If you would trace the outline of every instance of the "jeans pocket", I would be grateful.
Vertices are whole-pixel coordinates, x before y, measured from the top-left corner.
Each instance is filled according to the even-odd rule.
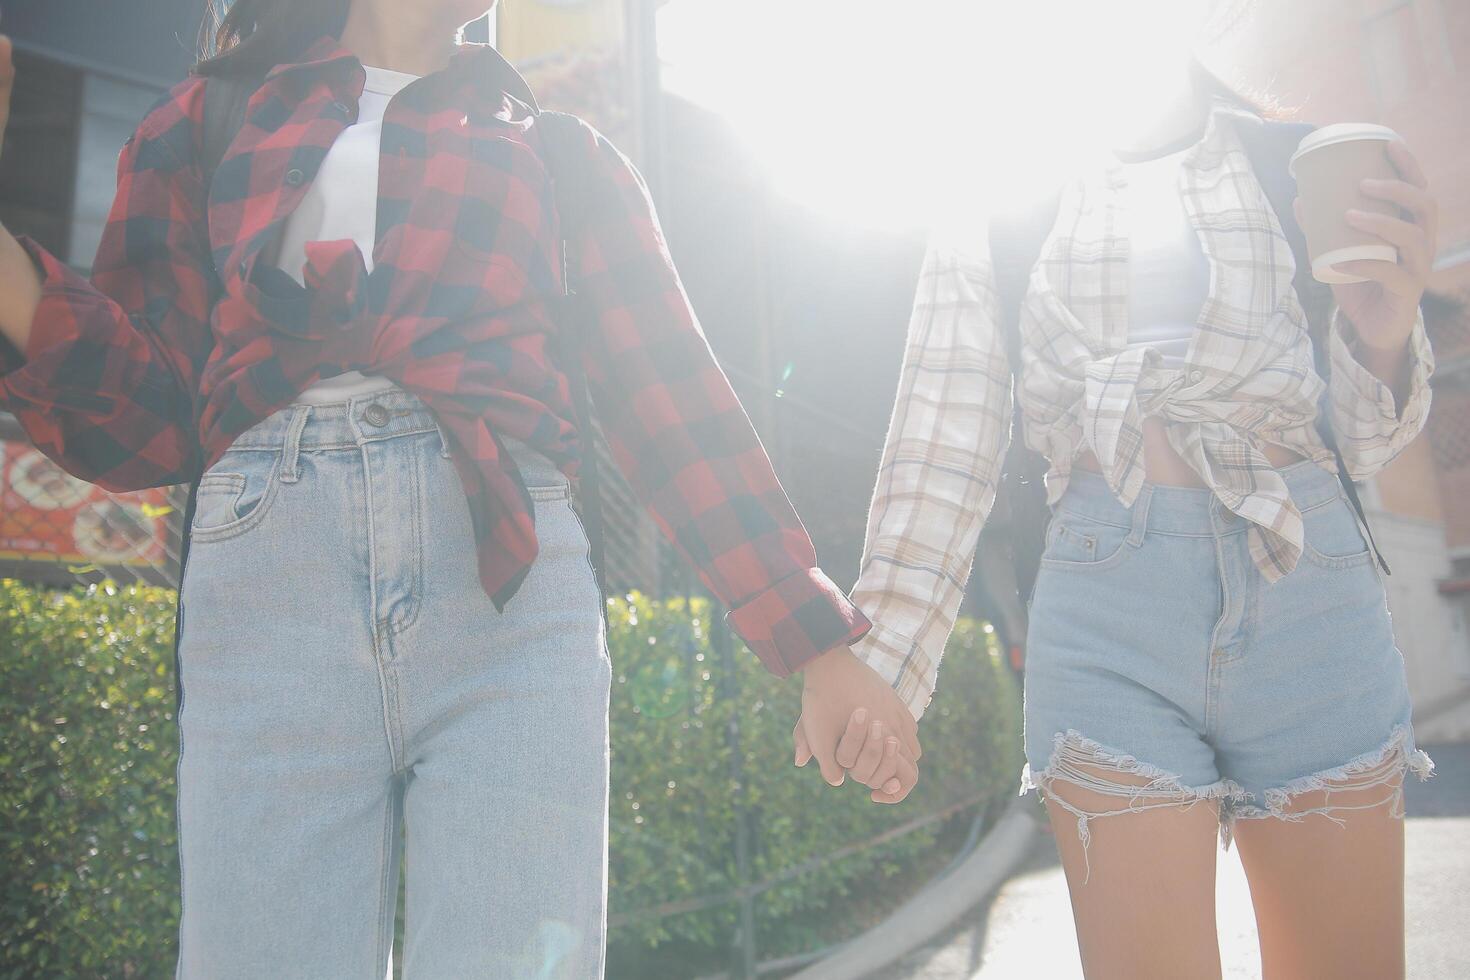
[[[195,541],[221,540],[242,534],[259,524],[265,517],[274,501],[279,484],[279,451],[231,450],[204,474],[200,482],[191,534]]]
[[[1303,555],[1311,562],[1325,568],[1349,568],[1369,562],[1372,556],[1355,514],[1345,498],[1340,497],[1302,512],[1304,531]]]
[[[1063,510],[1057,513],[1048,527],[1047,540],[1041,563],[1044,567],[1059,569],[1090,570],[1110,567],[1122,561],[1132,549],[1128,542],[1132,529],[1091,519]]]

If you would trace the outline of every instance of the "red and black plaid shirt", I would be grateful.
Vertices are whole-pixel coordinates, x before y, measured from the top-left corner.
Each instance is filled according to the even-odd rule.
[[[492,47],[467,46],[447,69],[412,84],[394,99],[383,123],[375,271],[350,240],[310,244],[303,286],[262,257],[303,197],[335,138],[354,120],[365,77],[359,61],[328,37],[269,74],[208,188],[200,166],[204,81],[193,77],[179,84],[151,111],[121,154],[117,196],[89,282],[29,240],[24,242],[43,276],[43,296],[25,356],[0,341],[0,405],[17,415],[37,445],[75,475],[118,491],[187,482],[221,455],[236,437],[320,379],[357,369],[388,377],[426,403],[447,433],[473,516],[482,585],[498,605],[510,599],[537,554],[533,507],[499,437],[515,437],[574,471],[580,445],[569,387],[555,357],[560,325],[551,316],[564,290],[559,226],[530,91]],[[598,330],[579,341],[593,396],[616,460],[669,539],[728,607],[732,626],[772,671],[784,675],[817,654],[861,637],[869,623],[815,565],[815,552],[741,406],[710,352],[679,281],[641,177],[620,153],[588,126],[585,137],[594,213],[572,242],[568,259],[580,291],[595,307]]]

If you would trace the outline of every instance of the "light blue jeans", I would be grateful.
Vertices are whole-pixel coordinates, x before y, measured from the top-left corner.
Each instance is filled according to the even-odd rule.
[[[543,457],[512,446],[534,500],[540,555],[518,595],[499,614],[479,586],[467,504],[435,420],[413,396],[394,392],[341,404],[284,409],[244,434],[203,480],[183,592],[181,747],[178,810],[183,887],[179,977],[383,980],[390,967],[401,856],[406,876],[404,975],[409,978],[595,978],[602,975],[605,940],[609,663],[588,543],[570,502],[567,480]]]
[[[1294,571],[1272,585],[1254,565],[1247,546],[1247,522],[1225,508],[1209,490],[1146,485],[1131,508],[1121,504],[1098,474],[1075,471],[1052,521],[1031,608],[1025,675],[1025,739],[1028,764],[1022,791],[1065,781],[1117,799],[1117,806],[1088,811],[1061,802],[1077,819],[1084,845],[1099,818],[1144,808],[1219,801],[1224,843],[1234,820],[1248,818],[1302,819],[1309,811],[1339,818],[1342,808],[1331,798],[1307,811],[1293,802],[1303,793],[1332,786],[1385,787],[1384,803],[1402,813],[1402,779],[1407,769],[1426,777],[1433,764],[1414,744],[1404,663],[1394,641],[1384,590],[1370,550],[1336,477],[1308,461],[1281,470],[1305,523],[1305,551]],[[1146,786],[1126,786],[1098,775],[1100,768],[1145,778]]]

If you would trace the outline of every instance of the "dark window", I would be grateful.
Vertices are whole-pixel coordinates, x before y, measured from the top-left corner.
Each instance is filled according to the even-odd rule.
[[[12,110],[0,164],[0,219],[11,232],[29,234],[56,255],[69,255],[76,172],[77,134],[82,97],[82,74],[77,70],[18,50],[15,54],[17,77],[12,99]]]

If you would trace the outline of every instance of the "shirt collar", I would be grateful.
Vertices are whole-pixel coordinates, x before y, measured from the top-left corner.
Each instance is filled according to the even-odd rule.
[[[445,68],[425,79],[465,81],[481,87],[487,97],[503,94],[523,103],[536,115],[540,112],[539,104],[524,77],[490,44],[461,42]],[[300,49],[291,61],[277,65],[266,76],[267,80],[300,70],[322,70],[339,65],[350,66],[355,69],[362,67],[359,59],[332,35],[324,35]]]

